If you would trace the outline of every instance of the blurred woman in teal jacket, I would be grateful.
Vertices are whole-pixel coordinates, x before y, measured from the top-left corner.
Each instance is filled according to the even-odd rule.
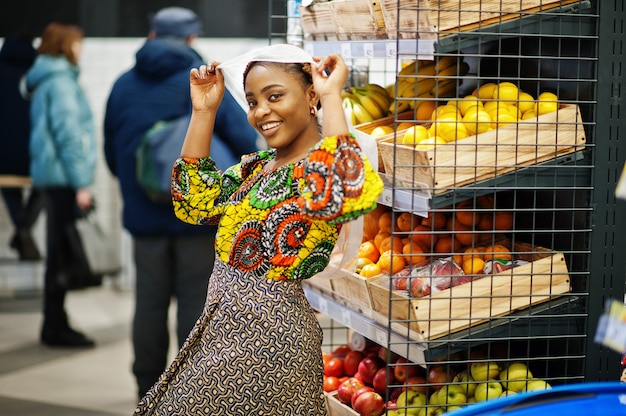
[[[88,101],[78,82],[79,69],[78,64],[84,35],[82,29],[77,26],[53,22],[46,27],[42,35],[38,55],[33,66],[27,74],[27,88],[33,92],[30,112],[31,124],[30,152],[31,156],[30,172],[34,188],[42,190],[45,194],[47,219],[46,256],[46,268],[44,282],[44,319],[40,340],[47,345],[75,347],[93,346],[94,342],[83,334],[70,327],[64,305],[67,288],[64,284],[67,280],[72,264],[71,252],[65,231],[75,223],[77,208],[84,213],[92,207],[92,196],[89,187],[94,181],[97,156],[94,122]]]

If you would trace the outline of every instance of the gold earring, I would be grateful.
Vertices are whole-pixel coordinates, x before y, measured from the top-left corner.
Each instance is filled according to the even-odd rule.
[[[317,116],[318,110],[316,106],[312,106],[310,110],[310,114],[313,116]]]

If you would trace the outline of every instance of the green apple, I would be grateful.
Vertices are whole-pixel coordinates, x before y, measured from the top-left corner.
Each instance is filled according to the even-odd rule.
[[[400,413],[404,412],[405,415],[410,416],[415,416],[419,413],[419,408],[427,404],[427,397],[424,393],[413,390],[406,390],[401,393],[398,397],[396,404],[397,408]]]
[[[525,389],[527,381],[533,378],[533,376],[526,364],[519,362],[513,362],[499,374],[499,378],[504,389],[506,389],[517,392],[523,391]]]
[[[503,391],[502,385],[496,381],[493,380],[480,383],[476,386],[474,396],[476,402],[482,402],[488,400],[494,399],[500,397]]]
[[[451,406],[449,406],[445,409],[446,411],[447,412],[451,412],[455,410],[458,410],[463,408],[463,406],[455,405]]]
[[[456,375],[453,380],[453,382],[458,383],[464,388],[466,397],[472,397],[474,394],[476,383],[471,375],[466,369]]]
[[[401,415],[398,411],[394,410],[387,410],[387,412],[385,414],[388,416],[401,416]]]
[[[439,398],[438,396],[439,390],[435,390],[430,396],[428,400],[428,404],[431,405],[439,405]]]
[[[545,381],[540,379],[532,379],[527,382],[526,387],[526,391],[530,391],[543,390],[551,389],[551,385]]]
[[[517,392],[510,390],[504,390],[500,396],[501,397],[505,397],[517,394]]]
[[[441,407],[424,407],[420,409],[418,414],[416,415],[419,416],[433,416],[440,415],[445,413],[445,410]]]
[[[500,373],[501,369],[498,363],[493,361],[489,361],[485,362],[476,362],[471,364],[470,369],[470,373],[475,381],[480,381],[495,380]]]
[[[467,398],[464,387],[460,385],[456,384],[450,384],[441,388],[437,393],[437,397],[439,404],[444,405],[455,405],[464,404],[467,402]]]

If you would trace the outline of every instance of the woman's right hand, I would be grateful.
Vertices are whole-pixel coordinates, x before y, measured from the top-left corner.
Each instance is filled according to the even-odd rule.
[[[225,87],[223,74],[217,68],[219,62],[213,62],[190,70],[190,94],[192,102],[193,110],[199,112],[205,112],[207,111],[216,112],[223,98]]]

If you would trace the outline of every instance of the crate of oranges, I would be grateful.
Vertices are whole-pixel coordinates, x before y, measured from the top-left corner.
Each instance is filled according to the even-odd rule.
[[[496,317],[505,315],[570,291],[568,270],[562,253],[511,239],[515,227],[513,213],[495,206],[493,195],[485,195],[444,208],[431,211],[426,219],[407,212],[393,212],[383,209],[367,214],[365,220],[364,237],[358,260],[360,269],[350,277],[361,280],[367,285],[372,311],[372,318],[387,326],[389,318],[409,328],[414,340],[434,339]]]
[[[384,171],[410,186],[430,189],[436,194],[514,171],[523,167],[543,162],[583,149],[586,139],[579,106],[561,102],[554,93],[546,91],[535,97],[510,82],[487,83],[475,89],[471,95],[450,100],[434,109],[428,118],[417,118],[415,126],[405,129],[403,134],[378,140],[379,159],[383,161]]]

